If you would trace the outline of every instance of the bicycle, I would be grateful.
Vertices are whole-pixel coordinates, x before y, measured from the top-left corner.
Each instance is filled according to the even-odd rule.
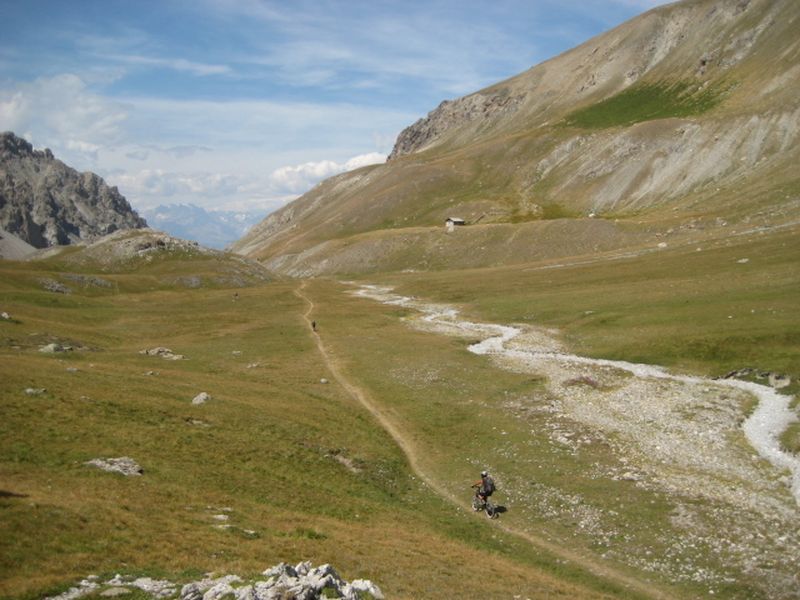
[[[475,512],[485,511],[487,518],[494,519],[498,517],[499,513],[497,509],[497,506],[492,503],[489,497],[484,498],[479,495],[478,486],[471,486],[477,489],[473,497],[472,503],[472,507]]]

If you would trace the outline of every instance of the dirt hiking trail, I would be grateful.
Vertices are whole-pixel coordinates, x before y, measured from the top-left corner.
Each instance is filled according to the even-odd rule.
[[[392,438],[405,455],[411,469],[417,477],[442,498],[466,511],[471,512],[471,506],[460,498],[453,495],[421,468],[419,461],[419,454],[410,441],[372,399],[368,392],[350,380],[344,372],[338,362],[327,349],[319,332],[312,328],[312,315],[316,307],[313,301],[305,291],[307,282],[303,281],[293,292],[306,303],[307,307],[303,317],[314,340],[325,365],[335,380],[350,396],[356,400],[377,420],[380,425]],[[588,557],[529,533],[509,527],[499,520],[492,523],[506,533],[525,539],[534,546],[580,566],[596,576],[613,582],[644,597],[663,600],[675,597],[655,588],[654,584],[633,578],[610,567],[599,563]]]

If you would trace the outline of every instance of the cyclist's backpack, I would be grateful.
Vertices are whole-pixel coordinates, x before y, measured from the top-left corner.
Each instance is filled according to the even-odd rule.
[[[496,488],[494,480],[491,476],[487,476],[484,481],[483,485],[486,493],[490,494],[494,492]]]

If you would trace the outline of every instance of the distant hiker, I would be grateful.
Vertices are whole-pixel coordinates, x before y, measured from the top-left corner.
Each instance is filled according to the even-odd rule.
[[[238,300],[239,296],[238,292],[235,292],[233,296],[233,300],[236,301]]]
[[[484,502],[486,502],[487,498],[492,495],[496,488],[493,478],[489,475],[488,471],[481,471],[481,479],[472,485],[476,488],[476,495]]]
[[[312,321],[311,325],[312,327],[312,331],[316,332],[316,321]]]

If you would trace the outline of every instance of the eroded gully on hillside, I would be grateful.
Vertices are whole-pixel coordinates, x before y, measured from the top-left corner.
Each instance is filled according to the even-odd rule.
[[[577,522],[576,535],[586,535],[606,550],[602,555],[666,575],[673,580],[693,580],[713,585],[734,582],[739,572],[765,582],[774,597],[796,597],[800,592],[796,568],[800,561],[800,459],[781,450],[778,437],[797,416],[789,407],[791,399],[764,385],[736,380],[717,380],[673,374],[657,366],[583,357],[566,352],[553,331],[529,326],[515,327],[462,320],[455,308],[394,294],[391,288],[362,284],[355,295],[414,310],[408,321],[412,326],[426,331],[481,341],[467,347],[475,354],[487,356],[500,368],[546,376],[548,398],[509,397],[505,406],[511,415],[534,411],[547,415],[550,442],[575,455],[601,441],[613,448],[619,464],[613,468],[593,463],[591,477],[607,477],[667,495],[674,509],[660,543],[668,548],[667,552],[630,551],[634,538],[614,526],[604,510],[566,490],[538,485],[534,493],[529,486],[515,485],[513,474],[506,474],[505,495],[519,512]],[[722,572],[700,566],[702,549],[718,555],[730,568]],[[517,461],[536,462],[536,458],[507,445],[500,438],[496,449]],[[757,409],[743,421],[742,407],[752,395],[758,399]]]

